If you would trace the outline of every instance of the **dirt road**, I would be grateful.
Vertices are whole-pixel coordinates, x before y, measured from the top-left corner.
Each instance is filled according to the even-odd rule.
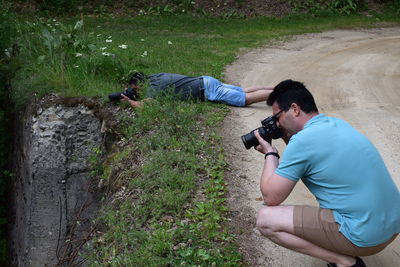
[[[321,113],[346,120],[370,139],[381,153],[396,184],[400,187],[400,27],[367,30],[347,31],[335,31],[299,36],[289,41],[277,43],[273,46],[255,50],[240,56],[235,63],[227,68],[225,82],[245,86],[263,84],[274,85],[285,79],[292,79],[304,82],[313,94]],[[325,262],[279,247],[262,237],[254,227],[255,216],[262,203],[259,199],[259,180],[264,160],[262,155],[252,149],[246,150],[239,137],[260,125],[260,121],[271,114],[271,109],[264,103],[259,103],[247,108],[232,108],[231,114],[225,121],[224,129],[225,145],[231,169],[229,178],[230,202],[233,220],[241,233],[239,239],[241,249],[252,266],[326,266]],[[399,266],[400,258],[400,238],[398,238],[380,254],[364,258],[367,265],[384,267]],[[300,181],[285,204],[303,204],[318,205],[311,194]],[[274,143],[280,152],[284,151],[284,143],[280,141]]]

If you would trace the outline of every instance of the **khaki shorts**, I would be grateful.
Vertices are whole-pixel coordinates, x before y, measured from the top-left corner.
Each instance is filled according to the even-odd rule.
[[[335,252],[342,254],[354,256],[367,256],[375,254],[383,250],[387,246],[396,238],[397,234],[395,235],[389,240],[382,244],[371,247],[358,247],[348,240],[344,235],[339,232],[339,225],[334,218],[331,210],[307,206],[294,206],[293,216],[294,230],[295,235],[316,245]]]

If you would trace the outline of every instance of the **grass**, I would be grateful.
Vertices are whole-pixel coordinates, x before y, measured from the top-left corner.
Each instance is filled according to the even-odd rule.
[[[112,176],[103,177],[109,182],[120,180],[115,189],[122,198],[116,206],[106,207],[99,220],[100,224],[108,226],[106,231],[98,235],[89,259],[93,266],[173,266],[182,264],[239,266],[242,260],[233,241],[234,237],[221,226],[227,221],[224,195],[226,190],[223,178],[223,170],[226,164],[223,158],[223,152],[219,145],[221,140],[210,127],[221,121],[228,109],[223,106],[202,103],[178,102],[163,98],[149,104],[142,110],[138,112],[137,117],[129,122],[129,126],[126,130],[126,139],[144,141],[136,143],[135,150],[121,156],[112,156],[119,161],[110,165],[126,162],[130,164],[117,178]]]
[[[123,149],[116,149],[103,164],[101,174],[115,200],[104,206],[96,222],[100,226],[86,256],[89,266],[240,266],[245,264],[235,242],[235,237],[230,231],[225,202],[226,190],[224,171],[227,166],[221,144],[223,140],[217,133],[222,120],[228,111],[227,107],[218,104],[191,102],[179,102],[167,96],[150,102],[132,118],[127,118],[123,134],[127,144]],[[136,70],[147,73],[170,72],[192,75],[209,75],[222,79],[224,66],[232,62],[240,49],[258,47],[274,40],[308,32],[317,32],[340,28],[373,27],[380,23],[399,23],[400,17],[387,14],[368,17],[359,15],[345,17],[313,18],[308,17],[233,19],[182,16],[116,17],[83,17],[83,24],[78,23],[82,18],[57,20],[45,19],[20,23],[20,53],[17,59],[21,64],[13,84],[13,100],[21,106],[35,94],[39,96],[51,92],[69,96],[81,95],[105,97],[108,93],[122,91],[123,81],[131,71]]]
[[[359,16],[306,19],[298,17],[278,19],[271,18],[235,19],[231,20],[227,19],[206,17],[174,16],[162,17],[147,17],[83,18],[83,26],[74,31],[72,26],[77,20],[62,22],[50,20],[21,25],[21,31],[29,31],[21,41],[24,45],[21,49],[22,68],[14,84],[14,98],[23,102],[31,96],[25,92],[26,88],[39,95],[54,91],[67,95],[103,96],[110,92],[120,90],[122,81],[127,77],[130,71],[139,70],[146,73],[171,72],[193,75],[208,75],[221,78],[224,66],[233,61],[239,48],[260,46],[272,39],[308,32],[317,32],[331,29],[355,27],[372,27],[381,20],[398,21],[397,17]],[[125,44],[126,49],[121,48]]]

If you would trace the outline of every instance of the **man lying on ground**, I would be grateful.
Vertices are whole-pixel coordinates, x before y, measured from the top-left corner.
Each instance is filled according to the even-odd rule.
[[[143,107],[143,100],[152,98],[161,93],[171,91],[180,99],[184,100],[191,99],[198,99],[202,101],[208,100],[214,102],[224,103],[229,105],[242,107],[266,100],[272,91],[273,87],[267,86],[255,86],[244,88],[237,86],[225,84],[214,78],[209,76],[192,77],[179,74],[167,73],[159,73],[146,76],[142,73],[136,71],[132,76],[129,82],[129,89],[122,93],[117,95],[117,99],[128,102],[134,108]],[[149,88],[146,92],[142,101],[138,100],[138,93],[141,89],[143,84],[148,84]],[[110,94],[110,99],[114,98],[116,94]]]

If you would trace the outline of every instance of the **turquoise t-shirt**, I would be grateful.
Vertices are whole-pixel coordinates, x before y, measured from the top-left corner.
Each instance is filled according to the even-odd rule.
[[[367,138],[344,121],[336,118],[328,117],[323,114],[319,114],[306,123],[303,130],[292,136],[283,154],[281,162],[275,172],[281,176],[294,181],[301,179],[316,198],[321,208],[332,209],[336,221],[340,226],[339,231],[356,245],[362,247],[368,247],[378,245],[388,240],[395,234],[400,232],[400,193],[389,173],[379,153],[375,147]]]

